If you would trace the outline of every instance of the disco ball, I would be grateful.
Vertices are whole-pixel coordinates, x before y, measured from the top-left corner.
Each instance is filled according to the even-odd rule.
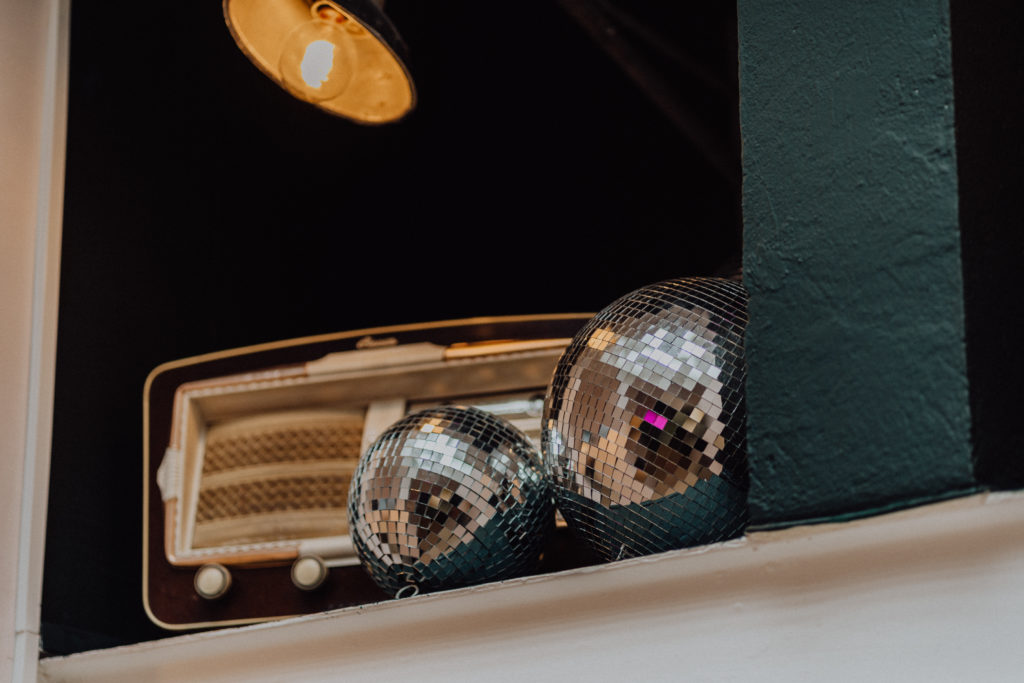
[[[543,472],[540,454],[523,433],[502,419],[473,407],[442,406],[413,413],[388,428],[361,458],[350,485],[348,507],[350,534],[363,565],[377,584],[389,594],[401,596],[509,578],[533,569],[554,519],[554,501]]]
[[[559,509],[572,530],[602,558],[612,560],[719,541],[739,535],[746,524],[748,479],[746,458],[743,343],[747,296],[741,284],[724,279],[696,278],[665,281],[637,290],[612,303],[580,330],[560,358],[545,402],[542,448]]]

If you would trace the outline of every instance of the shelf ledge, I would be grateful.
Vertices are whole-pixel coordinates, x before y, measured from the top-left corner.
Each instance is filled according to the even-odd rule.
[[[39,668],[42,681],[255,682],[289,680],[318,681],[415,678],[417,682],[465,676],[494,680],[608,678],[641,674],[646,679],[684,673],[692,680],[732,678],[784,679],[828,671],[831,679],[856,680],[901,672],[920,678],[972,678],[981,673],[1019,675],[1024,661],[1017,648],[1024,625],[1024,493],[982,494],[861,520],[754,533],[735,541],[619,562],[351,608],[265,624],[180,636],[141,644],[42,660]]]

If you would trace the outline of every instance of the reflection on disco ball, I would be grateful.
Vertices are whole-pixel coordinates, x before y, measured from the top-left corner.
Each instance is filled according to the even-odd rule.
[[[645,287],[615,301],[581,329],[559,360],[545,404],[542,450],[560,510],[575,533],[604,559],[613,560],[723,540],[740,534],[747,519],[748,474],[746,464],[743,337],[747,319],[745,291],[740,283],[723,279],[695,278],[672,280]]]
[[[349,528],[358,554],[374,581],[387,593],[404,595],[510,578],[533,569],[553,522],[554,501],[542,470],[540,455],[524,434],[504,420],[476,408],[445,406],[427,409],[408,416],[388,428],[363,455],[352,478],[348,500]]]

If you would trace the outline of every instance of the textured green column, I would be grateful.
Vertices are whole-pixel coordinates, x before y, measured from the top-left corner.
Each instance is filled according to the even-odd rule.
[[[738,0],[741,115],[743,145],[744,275],[751,297],[747,342],[752,523],[761,527],[866,513],[957,494],[973,487],[964,334],[948,4],[945,0],[886,0],[867,3],[812,0]]]

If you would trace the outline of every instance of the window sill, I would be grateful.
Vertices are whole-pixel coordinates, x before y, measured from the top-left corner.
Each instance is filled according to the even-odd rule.
[[[559,678],[668,678],[685,673],[691,680],[807,677],[821,671],[848,681],[900,673],[919,679],[1013,678],[1024,664],[1017,647],[1024,628],[1024,493],[983,494],[857,521],[755,533],[727,543],[269,623],[169,638],[161,641],[42,660],[38,668],[43,681],[322,681],[374,678],[429,680]]]

